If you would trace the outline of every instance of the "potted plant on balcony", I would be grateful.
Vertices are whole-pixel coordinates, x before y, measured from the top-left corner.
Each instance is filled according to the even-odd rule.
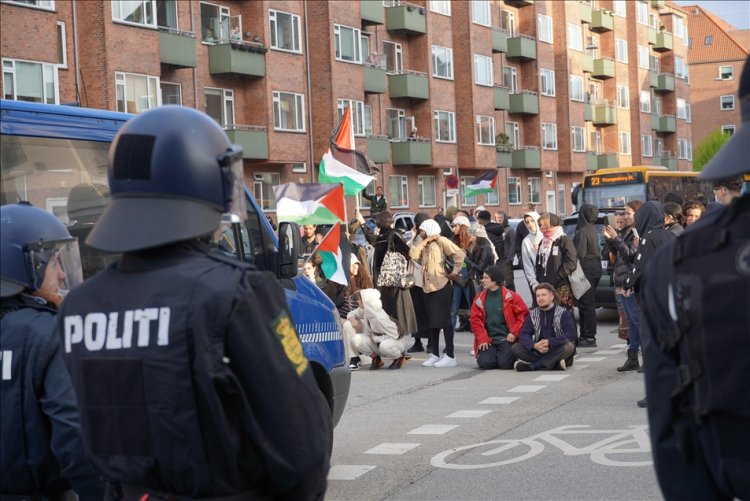
[[[495,138],[496,142],[496,151],[499,152],[509,153],[512,150],[512,146],[510,142],[510,137],[506,133],[502,132],[497,134]]]

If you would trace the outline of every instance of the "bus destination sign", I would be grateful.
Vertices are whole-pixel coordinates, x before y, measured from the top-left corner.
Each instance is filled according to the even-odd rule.
[[[639,172],[625,172],[621,173],[616,173],[596,175],[597,174],[590,175],[585,178],[585,183],[584,188],[603,186],[643,183],[643,174]]]

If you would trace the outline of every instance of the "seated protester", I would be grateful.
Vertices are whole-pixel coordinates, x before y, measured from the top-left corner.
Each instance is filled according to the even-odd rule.
[[[518,294],[501,286],[504,280],[502,269],[498,266],[491,266],[486,268],[482,276],[482,282],[483,290],[479,293],[472,303],[470,320],[474,334],[474,351],[477,355],[477,364],[482,370],[495,369],[512,369],[515,359],[511,351],[512,344],[516,342],[525,320],[529,313],[526,304]]]
[[[556,304],[555,299],[555,289],[550,283],[541,282],[535,289],[536,300],[538,307],[532,309],[525,321],[521,330],[518,342],[512,345],[511,351],[519,360],[514,363],[515,370],[520,372],[539,370],[543,368],[564,370],[573,363],[573,357],[575,350],[575,342],[577,338],[575,320],[566,308]]]
[[[388,369],[399,369],[406,363],[405,350],[405,342],[396,322],[384,311],[380,298],[380,292],[376,289],[364,289],[359,291],[357,300],[359,307],[349,313],[342,329],[344,337],[351,336],[351,343],[356,355],[368,355],[372,357],[372,363],[369,370],[376,370],[384,366],[382,358],[393,359]]]

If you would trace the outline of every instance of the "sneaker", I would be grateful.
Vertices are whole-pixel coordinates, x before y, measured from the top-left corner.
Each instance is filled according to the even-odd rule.
[[[597,344],[595,338],[588,338],[580,337],[578,341],[578,347],[587,348],[592,348],[597,347]]]
[[[517,360],[514,364],[514,369],[518,372],[522,372],[531,371],[533,370],[530,364],[526,362],[521,360]]]
[[[411,353],[424,352],[425,350],[422,344],[420,343],[416,343],[406,351],[408,352],[406,353]]]
[[[475,357],[476,355],[476,353],[474,349],[473,348],[470,352],[470,356]]]
[[[433,366],[442,368],[445,367],[454,367],[458,365],[458,363],[456,359],[445,354],[441,359],[435,362]]]
[[[435,363],[441,359],[437,356],[433,354],[431,354],[429,358],[421,364],[425,367],[430,367],[434,366]]]
[[[349,366],[348,367],[350,371],[356,371],[360,369],[360,358],[358,357],[352,357],[350,360]]]
[[[380,356],[377,355],[372,357],[372,363],[370,367],[370,370],[376,370],[381,368],[384,366],[384,362],[382,360]]]
[[[558,370],[562,371],[566,371],[567,367],[567,365],[565,359],[562,359],[558,362],[557,366]]]
[[[408,359],[404,356],[401,357],[393,360],[393,362],[389,365],[388,369],[391,370],[395,370],[399,369],[404,365],[406,364]]]

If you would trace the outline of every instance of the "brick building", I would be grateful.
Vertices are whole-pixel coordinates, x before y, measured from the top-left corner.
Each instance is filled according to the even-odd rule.
[[[511,0],[435,1],[356,0],[335,2],[286,0],[231,1],[143,0],[130,2],[49,0],[0,0],[1,53],[4,98],[86,106],[135,113],[162,104],[177,103],[207,112],[226,128],[233,141],[245,146],[245,177],[265,210],[275,209],[271,188],[276,183],[315,181],[318,163],[329,142],[329,136],[345,106],[352,105],[356,145],[381,167],[377,183],[384,185],[392,210],[429,211],[451,205],[505,210],[517,217],[530,202],[540,211],[571,212],[569,193],[587,171],[605,167],[653,164],[689,170],[691,150],[686,13],[669,2],[609,0],[587,1]],[[498,167],[498,192],[465,199],[462,190],[476,175]],[[450,176],[458,178],[460,190],[446,189]]]
[[[692,79],[691,92],[694,113],[702,118],[692,124],[692,134],[696,144],[700,143],[707,135],[719,129],[731,135],[741,125],[740,105],[736,102],[740,74],[747,58],[750,54],[750,30],[738,30],[700,6],[695,5],[682,7],[688,14],[688,22],[691,43],[688,52],[689,67]]]

